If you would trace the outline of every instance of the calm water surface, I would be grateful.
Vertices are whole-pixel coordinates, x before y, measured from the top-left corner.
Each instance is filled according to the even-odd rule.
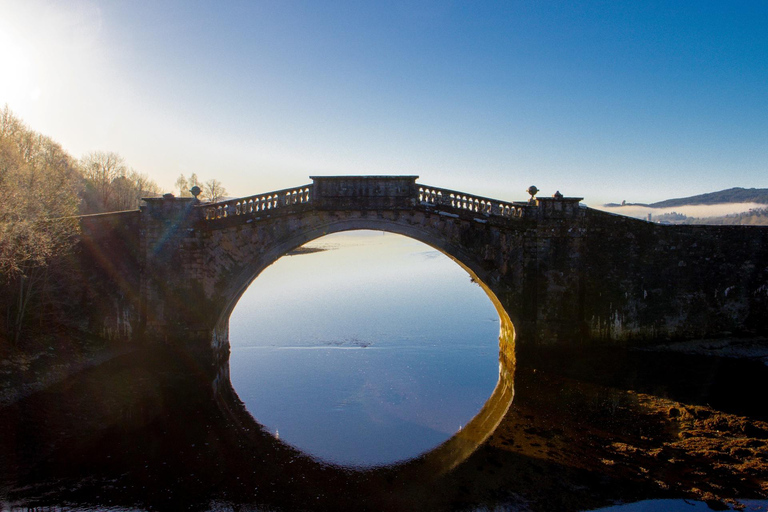
[[[324,461],[353,466],[381,465],[413,457],[434,447],[452,436],[479,411],[496,386],[499,372],[498,354],[499,318],[488,296],[457,263],[426,245],[402,236],[368,231],[358,231],[325,236],[304,247],[323,251],[284,257],[264,271],[248,288],[231,316],[230,335],[232,350],[230,363],[232,384],[254,418],[284,441]]]

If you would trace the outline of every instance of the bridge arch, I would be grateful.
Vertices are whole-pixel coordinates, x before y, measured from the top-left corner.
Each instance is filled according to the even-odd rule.
[[[494,289],[494,283],[498,280],[493,270],[489,270],[478,255],[455,243],[438,227],[413,222],[409,215],[401,213],[395,218],[372,216],[359,217],[339,216],[333,212],[325,212],[325,215],[315,215],[310,219],[294,219],[287,217],[281,221],[290,226],[286,232],[278,227],[270,233],[281,232],[280,236],[269,236],[269,243],[259,244],[259,251],[249,255],[244,253],[242,266],[220,285],[221,309],[217,313],[213,344],[226,340],[227,344],[229,319],[239,300],[250,285],[265,269],[290,252],[307,243],[327,235],[343,232],[362,230],[380,231],[401,235],[428,245],[448,257],[468,273],[471,278],[482,288],[496,309],[500,322],[500,355],[508,367],[513,368],[516,313],[505,308]],[[232,237],[254,236],[235,229]]]

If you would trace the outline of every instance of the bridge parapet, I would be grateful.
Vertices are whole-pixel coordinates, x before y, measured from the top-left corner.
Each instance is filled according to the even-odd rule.
[[[297,206],[325,210],[350,210],[408,209],[418,206],[440,209],[444,208],[491,217],[498,217],[506,219],[557,219],[578,217],[581,213],[580,202],[582,198],[574,197],[564,197],[558,192],[553,197],[532,199],[526,202],[515,201],[511,202],[468,194],[460,191],[415,183],[419,176],[312,176],[313,183],[306,185],[210,204],[200,205],[205,220],[210,221],[231,218],[244,218],[293,212]]]
[[[447,206],[453,208],[482,214],[488,216],[497,216],[509,218],[521,218],[529,215],[531,206],[528,202],[506,202],[479,196],[475,196],[457,191],[420,184],[418,192],[418,203],[429,206]]]
[[[205,220],[215,220],[233,216],[256,215],[262,212],[270,211],[285,207],[310,203],[312,194],[312,184],[299,187],[280,190],[203,206]]]

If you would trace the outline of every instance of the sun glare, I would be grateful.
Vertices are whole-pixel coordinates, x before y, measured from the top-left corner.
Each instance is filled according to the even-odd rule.
[[[37,80],[34,59],[30,44],[3,23],[0,27],[0,67],[3,77],[0,81],[0,101],[15,104],[24,104],[39,99],[41,91],[40,85]]]

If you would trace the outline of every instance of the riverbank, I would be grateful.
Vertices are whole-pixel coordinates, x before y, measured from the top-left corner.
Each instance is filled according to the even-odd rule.
[[[47,388],[87,368],[99,365],[115,357],[132,351],[135,347],[121,343],[116,343],[92,336],[73,331],[62,332],[55,335],[50,334],[25,342],[21,348],[12,348],[7,345],[0,345],[0,407],[12,404],[36,392]]]
[[[764,363],[768,347],[765,339],[732,339],[663,344],[641,350],[593,350],[559,356],[534,357],[519,365],[515,378],[516,398],[508,417],[489,441],[494,448],[593,472],[618,481],[640,485],[657,493],[657,497],[683,497],[707,502],[715,510],[728,506],[734,507],[743,499],[768,499],[768,411],[762,394],[768,384],[768,368]]]

